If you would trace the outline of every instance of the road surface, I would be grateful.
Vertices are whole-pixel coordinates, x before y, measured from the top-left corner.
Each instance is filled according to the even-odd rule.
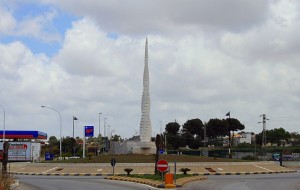
[[[105,180],[102,176],[97,177],[93,177],[89,176],[88,177],[68,176],[24,176],[20,175],[15,177],[20,181],[20,186],[15,190],[63,190],[81,190],[85,189],[92,190],[121,190],[119,189],[126,190],[152,190],[157,189],[146,185],[126,182]]]
[[[252,175],[218,176],[209,176],[207,180],[193,182],[189,183],[182,188],[184,190],[202,190],[200,189],[207,190],[300,190],[300,172],[296,173],[278,174],[270,174]]]

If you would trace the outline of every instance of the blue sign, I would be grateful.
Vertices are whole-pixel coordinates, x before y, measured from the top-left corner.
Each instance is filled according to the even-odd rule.
[[[165,153],[164,152],[164,150],[160,149],[159,152],[161,154]]]
[[[84,128],[85,133],[85,137],[93,137],[94,135],[94,126],[85,126],[85,130]]]
[[[45,160],[49,161],[52,160],[53,160],[54,156],[52,153],[48,152],[46,152],[45,155]]]

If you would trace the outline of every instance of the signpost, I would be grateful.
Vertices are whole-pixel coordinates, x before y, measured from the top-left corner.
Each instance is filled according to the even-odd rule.
[[[162,182],[163,180],[163,175],[164,177],[163,172],[164,172],[168,170],[168,162],[167,161],[162,159],[163,160],[159,160],[157,163],[157,170],[159,170],[162,174]]]
[[[88,137],[93,137],[94,135],[94,126],[85,126],[84,129],[83,145],[83,158],[85,158],[85,138]]]
[[[115,158],[111,158],[111,165],[113,168],[113,176],[114,174],[114,168],[116,163],[116,159]]]
[[[93,137],[94,135],[94,126],[85,126],[85,137]]]
[[[160,172],[164,172],[168,170],[168,162],[165,160],[159,160],[157,163],[157,168]]]

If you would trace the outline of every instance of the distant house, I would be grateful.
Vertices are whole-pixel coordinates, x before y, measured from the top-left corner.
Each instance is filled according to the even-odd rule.
[[[252,133],[250,132],[242,132],[240,133],[234,134],[232,137],[232,145],[237,145],[241,143],[247,143],[251,144],[252,142]],[[223,145],[224,147],[228,147],[229,143],[229,138],[227,137],[226,136],[223,140]]]
[[[251,132],[244,132],[239,134],[238,133],[239,137],[235,137],[234,140],[235,144],[246,143],[252,144],[251,143],[251,139],[252,135]]]

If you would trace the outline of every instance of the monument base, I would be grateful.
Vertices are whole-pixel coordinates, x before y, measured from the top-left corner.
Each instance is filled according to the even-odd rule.
[[[123,143],[117,142],[113,142],[113,145],[112,143],[110,153],[113,154],[155,154],[156,152],[156,147],[155,142],[148,142],[132,141],[129,141],[125,142],[121,142]]]

